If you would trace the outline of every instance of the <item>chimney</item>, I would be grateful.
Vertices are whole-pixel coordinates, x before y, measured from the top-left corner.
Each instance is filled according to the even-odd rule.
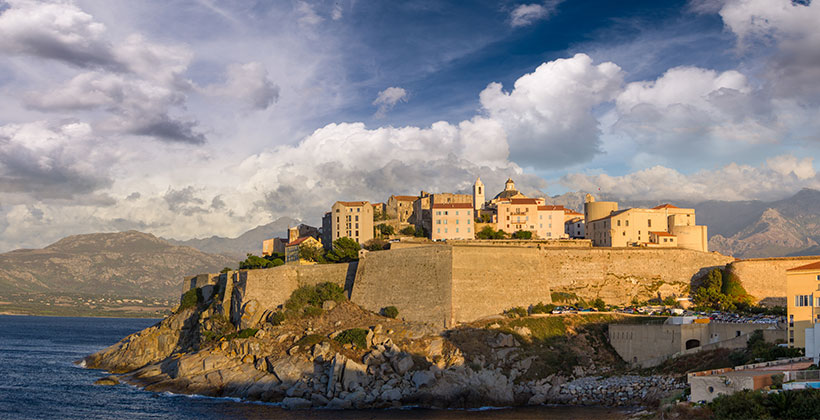
[[[299,238],[298,237],[298,228],[296,227],[290,227],[288,230],[288,241],[289,243],[294,241]]]

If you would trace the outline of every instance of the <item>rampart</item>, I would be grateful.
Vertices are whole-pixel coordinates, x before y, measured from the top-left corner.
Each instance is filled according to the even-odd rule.
[[[786,270],[820,260],[820,256],[807,256],[801,257],[766,258],[739,260],[728,265],[729,272],[738,276],[747,292],[763,303],[769,305],[785,305],[786,287]]]

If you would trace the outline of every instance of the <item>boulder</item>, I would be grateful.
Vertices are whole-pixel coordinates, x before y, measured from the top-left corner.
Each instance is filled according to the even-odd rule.
[[[494,340],[491,340],[488,344],[492,347],[496,348],[501,347],[517,347],[519,344],[511,334],[499,333]]]
[[[103,378],[101,378],[94,382],[95,385],[110,386],[119,384],[119,379],[115,376],[111,375]]]
[[[337,306],[337,302],[336,302],[332,300],[327,300],[322,303],[322,308],[324,311],[328,311],[332,310]]]
[[[399,355],[393,359],[393,367],[396,372],[400,374],[403,374],[410,370],[414,366],[414,362],[412,356],[407,354]]]
[[[400,390],[395,388],[388,388],[382,392],[380,396],[381,400],[386,401],[397,401],[401,399],[402,395]]]
[[[342,384],[344,389],[350,391],[357,385],[364,385],[367,381],[368,378],[366,370],[368,369],[366,365],[357,363],[347,358],[344,365],[342,379]]]
[[[442,355],[443,351],[444,340],[441,338],[436,338],[431,341],[426,348],[425,352],[427,356],[431,358],[436,357]]]
[[[287,397],[282,400],[282,406],[287,409],[291,410],[300,409],[309,409],[312,405],[311,401],[303,398],[297,397]]]
[[[271,361],[271,357],[268,357],[268,363],[271,367],[272,371],[281,382],[295,382],[299,380],[305,375],[313,372],[314,367],[313,363],[299,356],[290,356]]]
[[[416,388],[420,388],[424,386],[428,386],[435,381],[435,374],[430,371],[416,371],[412,377],[412,381]]]

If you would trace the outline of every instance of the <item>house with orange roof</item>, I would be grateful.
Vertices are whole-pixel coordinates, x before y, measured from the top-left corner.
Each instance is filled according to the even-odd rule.
[[[419,197],[410,195],[391,195],[388,200],[385,206],[385,211],[388,217],[399,220],[400,223],[407,223],[411,218],[413,214],[413,203],[420,198]]]
[[[361,245],[374,238],[374,210],[372,205],[367,201],[337,201],[333,205],[329,216],[331,231],[329,235],[331,242],[343,237],[349,237]]]

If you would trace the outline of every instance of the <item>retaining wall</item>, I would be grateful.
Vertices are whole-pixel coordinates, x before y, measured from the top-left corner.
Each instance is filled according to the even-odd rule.
[[[729,264],[728,270],[738,276],[747,292],[763,303],[769,305],[778,305],[785,306],[786,286],[786,270],[811,263],[820,260],[820,256],[807,256],[801,257],[767,258],[739,260]]]

